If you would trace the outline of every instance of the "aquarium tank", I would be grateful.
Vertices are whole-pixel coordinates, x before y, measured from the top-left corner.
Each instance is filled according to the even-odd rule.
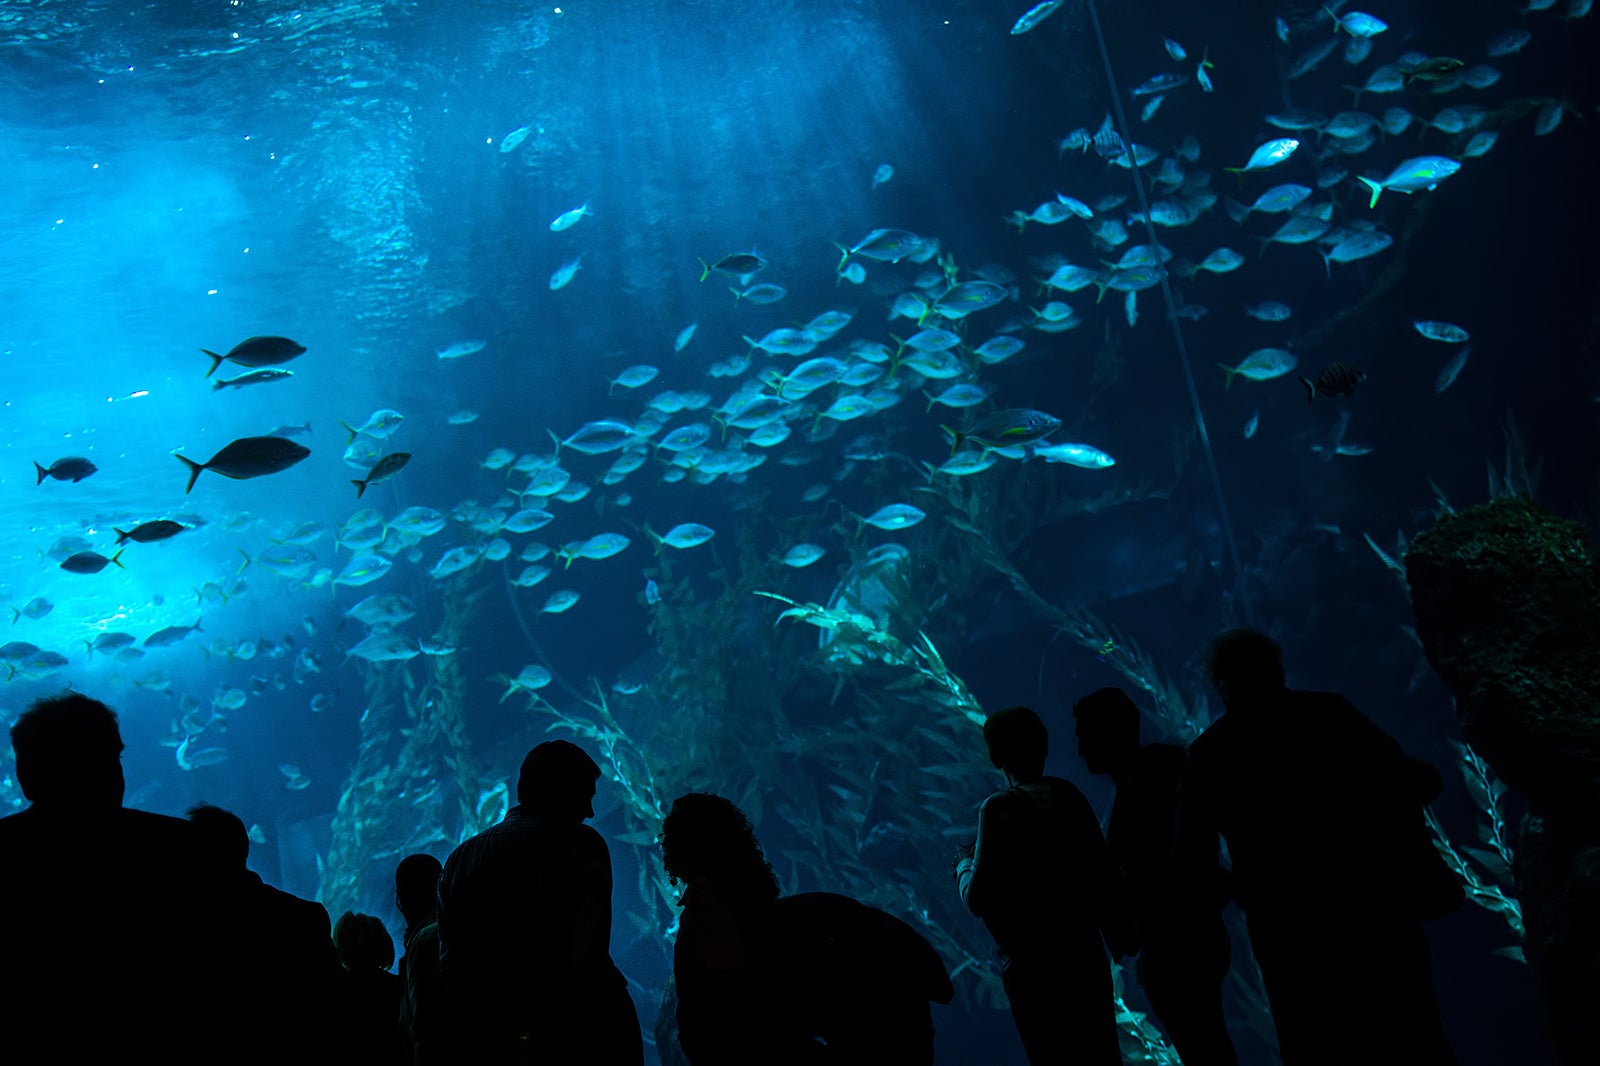
[[[441,857],[507,811],[522,755],[551,736],[575,740],[603,767],[595,809],[615,867],[613,952],[639,1009],[650,1061],[681,1061],[654,1040],[678,913],[656,835],[671,800],[695,789],[730,797],[750,816],[785,891],[844,892],[914,924],[946,961],[958,996],[935,1010],[940,1062],[1023,1063],[987,931],[960,904],[950,865],[995,787],[979,726],[997,708],[1035,706],[1053,733],[1049,771],[1078,783],[1104,818],[1113,792],[1076,758],[1070,707],[1084,693],[1117,684],[1141,706],[1144,740],[1192,741],[1222,709],[1202,678],[1201,649],[1223,627],[1254,624],[1282,641],[1293,687],[1340,691],[1447,780],[1431,821],[1469,905],[1428,927],[1444,1023],[1463,1064],[1547,1061],[1512,872],[1519,801],[1463,740],[1449,693],[1423,659],[1402,572],[1408,543],[1449,512],[1513,494],[1587,523],[1600,505],[1600,288],[1595,277],[1596,25],[1588,0],[1179,3],[1175,0],[772,0],[311,0],[0,2],[0,296],[3,721],[66,686],[106,700],[121,716],[128,805],[175,815],[204,800],[237,812],[251,828],[251,863],[272,885],[405,928],[393,904],[394,865],[416,851]],[[1277,1062],[1271,1019],[1238,913],[1227,912],[1235,948],[1225,1007],[1243,1062]],[[1126,1061],[1178,1063],[1127,962],[1116,971]],[[1360,839],[1327,841],[1327,877],[1363,891]],[[0,759],[0,814],[23,808],[8,749]]]

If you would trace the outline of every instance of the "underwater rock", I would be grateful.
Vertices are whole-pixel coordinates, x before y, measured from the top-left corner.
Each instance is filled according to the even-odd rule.
[[[1420,640],[1428,660],[1454,694],[1464,736],[1506,784],[1527,796],[1531,813],[1516,840],[1515,876],[1526,928],[1525,955],[1537,981],[1559,1060],[1564,1063],[1600,1062],[1600,1023],[1592,1009],[1593,990],[1600,986],[1600,681],[1600,581],[1587,527],[1546,513],[1522,498],[1505,498],[1449,516],[1418,538],[1404,559]]]
[[[1404,560],[1420,639],[1429,662],[1455,695],[1464,736],[1507,785],[1523,792],[1537,812],[1550,818],[1600,809],[1600,641],[1600,580],[1586,526],[1547,514],[1524,499],[1506,498],[1448,516],[1417,538]]]

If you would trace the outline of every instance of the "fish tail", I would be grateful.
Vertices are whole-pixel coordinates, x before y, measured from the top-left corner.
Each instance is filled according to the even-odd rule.
[[[131,537],[129,532],[123,531],[114,527],[114,531],[117,535],[116,545],[119,546],[123,544]]]
[[[120,569],[126,569],[120,562],[120,556],[123,552],[122,550],[118,550],[110,559],[109,561]]]
[[[1313,402],[1316,394],[1316,387],[1314,382],[1301,375],[1300,379],[1307,389],[1308,397],[1308,403]]]
[[[555,451],[553,454],[552,458],[559,456],[559,451],[563,441],[552,431],[547,428],[547,432],[550,436],[555,445]]]
[[[357,498],[360,499],[363,495],[368,483],[366,480],[356,480],[352,479],[350,483],[357,487]]]
[[[965,437],[963,433],[948,426],[941,424],[941,429],[952,437],[951,456],[956,453]]]
[[[253,561],[250,555],[243,548],[235,548],[244,559],[244,561],[236,571],[236,575],[243,572]]]
[[[213,382],[212,386],[213,392],[225,388],[229,383],[226,381],[220,379]]]
[[[711,266],[705,262],[702,258],[696,257],[703,269],[699,279],[702,283],[707,279],[711,270]]]
[[[213,360],[212,365],[204,376],[209,377],[216,372],[226,357],[202,348],[201,351]]]
[[[11,625],[15,625],[20,620],[21,612],[19,609],[14,606],[10,608],[13,616]]]
[[[735,297],[736,304],[742,299],[743,293],[738,288],[729,286],[729,290]]]
[[[1319,253],[1325,264],[1325,272],[1329,280],[1331,280],[1331,258],[1329,254],[1320,252]]]
[[[847,247],[837,242],[832,242],[841,252],[841,257],[836,267],[836,274],[840,272],[844,269],[848,262],[850,251]]]
[[[1358,180],[1369,187],[1371,191],[1369,203],[1369,209],[1374,209],[1384,188],[1381,184],[1364,177],[1358,177]]]
[[[43,481],[48,474],[47,470],[35,461],[34,463],[37,473],[36,485],[42,484]]]
[[[347,446],[354,442],[359,433],[359,431],[341,420],[339,423],[346,431],[348,435],[347,440]]]
[[[189,479],[185,490],[185,494],[191,492],[194,485],[201,472],[205,469],[204,465],[195,462],[182,455],[174,456],[189,468]]]
[[[1225,364],[1217,363],[1220,368],[1224,370],[1225,374],[1225,392],[1230,388],[1232,381],[1238,372],[1236,369]]]

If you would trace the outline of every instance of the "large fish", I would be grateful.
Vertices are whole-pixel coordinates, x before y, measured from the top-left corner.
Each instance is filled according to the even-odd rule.
[[[259,336],[249,338],[235,346],[223,356],[202,347],[201,351],[213,360],[213,365],[205,376],[210,377],[226,359],[246,368],[255,368],[280,365],[289,361],[306,351],[305,347],[288,338],[275,336]]]
[[[279,437],[263,436],[240,438],[227,445],[205,463],[197,463],[182,455],[175,456],[190,469],[186,494],[191,491],[200,473],[210,470],[229,478],[243,480],[283,471],[305,459],[310,453],[309,449],[294,441]]]

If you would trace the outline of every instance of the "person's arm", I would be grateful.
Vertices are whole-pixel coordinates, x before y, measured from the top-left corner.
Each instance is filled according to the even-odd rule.
[[[1173,847],[1176,866],[1182,877],[1193,879],[1197,891],[1220,870],[1220,821],[1214,787],[1207,771],[1205,752],[1198,741],[1190,750],[1180,775]]]
[[[575,868],[566,873],[573,879],[572,912],[559,919],[566,922],[568,974],[580,984],[610,969],[609,941],[611,929],[612,872],[608,848],[602,836],[590,827],[584,826],[574,857]]]
[[[957,884],[962,901],[974,916],[982,918],[996,890],[994,884],[998,868],[1004,860],[1007,814],[1005,793],[997,793],[987,798],[980,809],[977,836],[970,855],[958,859],[956,869]]]

